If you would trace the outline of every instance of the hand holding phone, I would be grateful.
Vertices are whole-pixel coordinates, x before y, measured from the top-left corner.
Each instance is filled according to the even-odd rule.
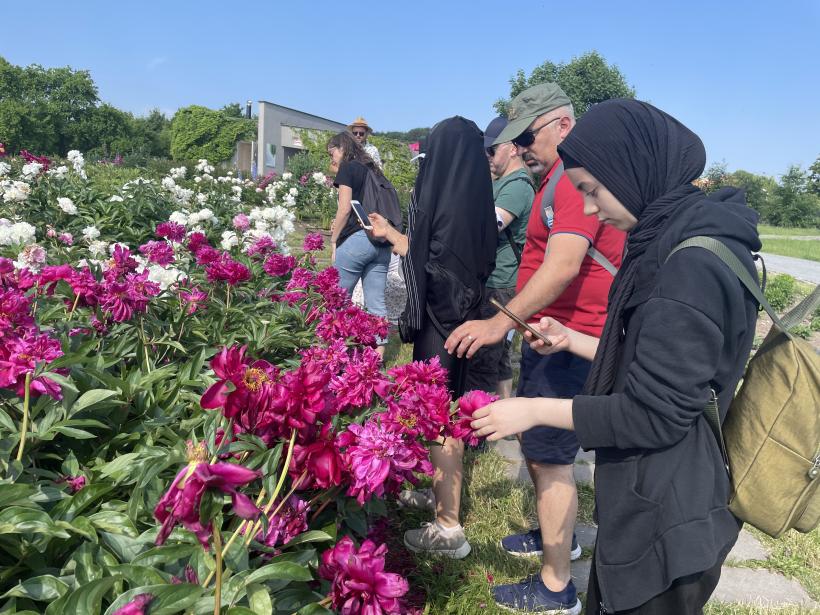
[[[358,200],[351,200],[351,206],[354,212],[358,219],[360,224],[364,229],[369,231],[373,229],[373,227],[369,220],[367,212]]]
[[[504,306],[494,298],[490,298],[490,303],[520,326],[531,333],[535,337],[543,342],[545,346],[552,346],[552,342],[547,337]]]

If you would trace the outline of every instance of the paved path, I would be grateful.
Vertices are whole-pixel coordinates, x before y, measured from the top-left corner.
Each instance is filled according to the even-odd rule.
[[[764,260],[768,272],[785,273],[790,275],[798,279],[815,284],[820,284],[820,262],[765,253],[760,253]],[[757,260],[758,268],[761,268],[760,262]]]
[[[770,555],[766,548],[749,532],[744,529],[722,568],[720,580],[711,601],[728,603],[772,607],[795,606],[812,609],[820,613],[820,605],[811,598],[799,582],[772,571],[748,566],[767,560]],[[508,477],[514,480],[528,482],[529,478],[517,440],[502,440],[493,444],[493,448],[509,462]],[[581,451],[576,459],[575,470],[576,482],[591,482],[594,471],[594,455]],[[591,560],[587,557],[572,563],[572,575],[577,588],[585,588],[588,583]],[[597,527],[580,524],[575,528],[579,545],[591,550],[594,545]]]

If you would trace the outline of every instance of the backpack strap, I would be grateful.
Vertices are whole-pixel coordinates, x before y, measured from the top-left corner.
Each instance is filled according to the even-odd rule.
[[[518,264],[520,266],[522,259],[521,252],[517,244],[514,240],[509,224],[504,230],[505,235],[510,245],[515,257]]]
[[[714,388],[710,388],[710,398],[704,410],[704,415],[718,443],[725,467],[729,475],[731,482],[731,473],[729,461],[721,424],[717,396]]]
[[[542,195],[540,211],[542,221],[546,228],[550,230],[552,229],[554,218],[554,208],[555,192],[559,181],[564,174],[564,166],[563,161],[559,161],[554,172],[550,178]],[[618,273],[618,269],[604,254],[597,250],[594,246],[590,246],[586,254],[601,266],[614,277]]]

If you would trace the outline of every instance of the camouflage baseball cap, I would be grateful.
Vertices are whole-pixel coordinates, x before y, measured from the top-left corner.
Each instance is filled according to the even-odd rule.
[[[509,122],[493,143],[499,144],[513,140],[524,132],[536,118],[554,109],[570,104],[571,101],[561,87],[554,83],[542,83],[531,87],[518,94],[509,104],[507,116]]]

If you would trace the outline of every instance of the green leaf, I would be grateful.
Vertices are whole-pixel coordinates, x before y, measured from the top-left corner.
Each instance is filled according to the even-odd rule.
[[[31,485],[25,484],[20,484],[4,483],[0,485],[0,510],[12,505],[36,507],[36,505],[31,503],[36,495],[36,491]]]
[[[204,590],[201,586],[189,584],[158,584],[154,585],[145,585],[131,589],[119,596],[109,607],[105,612],[105,615],[110,615],[139,594],[149,594],[155,597],[151,603],[149,612],[153,615],[171,615],[185,611],[197,602]]]
[[[159,585],[167,583],[167,579],[158,571],[152,567],[127,564],[121,564],[108,567],[111,574],[121,575],[133,587],[145,585]]]
[[[312,603],[300,608],[296,615],[333,615],[333,611],[329,610],[318,603]]]
[[[66,531],[57,527],[49,515],[45,511],[13,506],[0,511],[0,534],[18,534],[27,533],[44,534],[69,539],[70,535]]]
[[[255,615],[272,615],[273,611],[273,604],[267,588],[260,584],[253,583],[247,585],[247,593],[249,605]]]
[[[87,431],[63,425],[52,427],[50,431],[54,431],[75,439],[92,439],[98,436]]]
[[[154,566],[178,561],[182,559],[187,559],[195,552],[201,548],[199,545],[186,545],[166,545],[152,548],[134,558],[133,563],[148,566]]]
[[[103,577],[103,568],[96,560],[95,556],[100,550],[98,546],[84,542],[73,553],[70,561],[74,561],[74,571],[76,582],[76,586],[82,586],[99,579]]]
[[[109,399],[119,394],[119,392],[106,389],[91,389],[82,394],[73,405],[71,412],[75,414],[90,407]]]
[[[139,535],[131,520],[126,514],[115,511],[106,510],[91,515],[87,518],[95,528],[114,534],[120,534],[135,538]]]
[[[100,536],[105,544],[114,552],[119,560],[125,562],[132,562],[139,554],[143,552],[145,545],[140,539],[131,537],[121,534],[117,534],[101,531]]]
[[[44,372],[42,376],[54,381],[63,388],[73,391],[74,393],[78,393],[77,387],[71,379],[61,374],[53,372]],[[60,359],[64,359],[66,357],[61,357],[50,365],[50,367],[57,363]]]
[[[1,598],[14,597],[27,598],[38,601],[49,601],[54,600],[62,596],[69,590],[69,586],[64,582],[57,578],[51,575],[44,575],[27,579],[23,581],[4,594]]]
[[[122,577],[112,576],[99,579],[83,585],[70,594],[66,594],[59,599],[49,604],[45,611],[45,615],[98,615],[100,611],[103,597]]]
[[[256,615],[256,611],[254,611],[246,607],[242,606],[235,606],[230,608],[226,611],[226,615]]]
[[[323,531],[317,530],[310,530],[300,534],[285,544],[284,547],[288,547],[304,543],[315,542],[321,542],[332,541],[333,537]]]
[[[120,455],[100,468],[100,471],[103,476],[116,476],[116,474],[129,469],[132,465],[134,461],[140,458],[140,453],[132,452]]]
[[[284,561],[266,565],[256,570],[247,577],[247,584],[260,583],[271,580],[308,581],[313,580],[313,576],[308,568],[296,563]]]
[[[52,509],[52,516],[66,521],[70,521],[77,515],[96,501],[100,499],[107,494],[113,489],[112,485],[101,482],[86,485],[72,496],[61,501]]]

